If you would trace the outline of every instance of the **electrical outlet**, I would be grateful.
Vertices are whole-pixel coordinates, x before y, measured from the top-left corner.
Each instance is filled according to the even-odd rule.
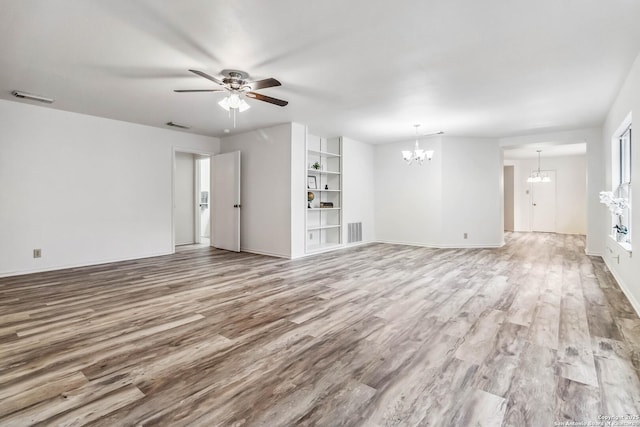
[[[466,239],[468,238],[468,233],[465,232],[463,235],[463,238]]]
[[[33,258],[41,258],[42,254],[41,249],[37,248],[39,249],[33,249]]]

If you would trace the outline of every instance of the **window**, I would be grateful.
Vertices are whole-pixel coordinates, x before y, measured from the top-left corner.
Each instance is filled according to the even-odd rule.
[[[612,184],[614,197],[624,201],[622,208],[612,215],[612,235],[620,242],[627,245],[631,245],[631,216],[632,202],[631,198],[632,194],[631,188],[632,184],[632,161],[631,157],[632,149],[632,134],[631,115],[630,113],[613,137],[612,144],[613,176]]]
[[[619,160],[620,169],[619,178],[619,185],[631,185],[631,125],[622,133],[619,138],[619,149],[620,153]]]

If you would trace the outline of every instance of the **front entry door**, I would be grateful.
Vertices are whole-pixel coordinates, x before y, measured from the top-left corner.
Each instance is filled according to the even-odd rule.
[[[542,171],[551,178],[551,182],[545,183],[531,183],[532,217],[532,231],[543,232],[556,232],[556,176],[555,171]]]

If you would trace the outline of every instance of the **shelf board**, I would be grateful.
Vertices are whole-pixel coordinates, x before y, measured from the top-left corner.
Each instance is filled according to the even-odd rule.
[[[311,192],[339,192],[342,190],[330,189],[312,189],[308,188],[307,190]]]
[[[340,172],[328,171],[319,170],[313,169],[308,169],[308,172],[311,173],[319,174],[334,175],[340,175]]]
[[[308,226],[307,231],[321,230],[326,229],[330,229],[339,228],[342,226],[340,225],[326,225],[324,226],[315,226],[309,227]]]
[[[333,157],[337,158],[342,156],[339,154],[328,152],[314,150],[308,149],[310,150],[307,150],[309,155],[310,154],[317,155],[325,157]]]
[[[335,210],[339,210],[342,208],[338,207],[335,207],[331,208],[307,208],[308,211],[320,211]]]
[[[325,251],[342,246],[342,244],[340,243],[330,243],[326,244],[319,244],[309,245],[305,248],[307,253]]]

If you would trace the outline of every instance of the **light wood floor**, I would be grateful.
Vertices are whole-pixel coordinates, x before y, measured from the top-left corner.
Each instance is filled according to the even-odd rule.
[[[600,416],[640,415],[640,321],[599,258],[585,257],[583,237],[532,233],[508,235],[504,249],[443,250],[374,244],[293,261],[248,254],[235,254],[208,248],[181,251],[174,255],[71,270],[0,279],[0,425],[97,425],[284,426],[289,425],[432,426],[553,426],[555,421],[597,421]]]

